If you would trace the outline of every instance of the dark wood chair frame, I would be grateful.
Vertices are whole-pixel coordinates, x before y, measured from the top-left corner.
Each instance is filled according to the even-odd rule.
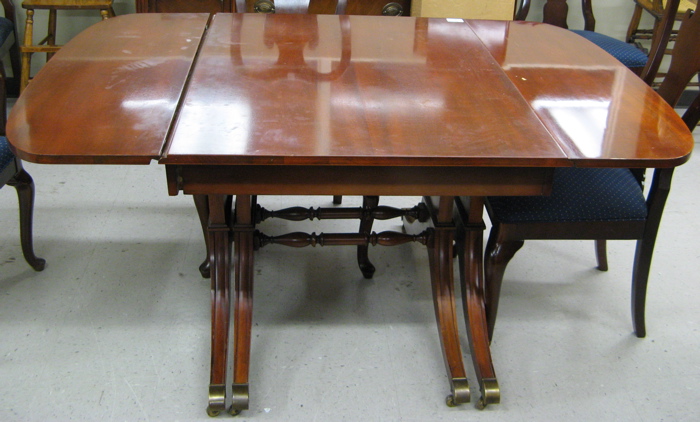
[[[484,271],[485,279],[485,299],[489,339],[493,336],[504,272],[509,262],[527,239],[559,239],[563,240],[586,239],[595,240],[598,268],[603,271],[607,270],[606,240],[637,240],[632,279],[632,314],[635,333],[640,338],[646,336],[645,307],[647,286],[654,246],[666,200],[670,190],[673,168],[654,169],[651,185],[646,200],[648,215],[646,220],[614,222],[602,221],[578,222],[551,222],[510,224],[499,221],[487,201],[486,207],[493,225],[486,245]],[[658,92],[670,104],[675,106],[690,80],[700,69],[700,58],[696,49],[700,41],[700,14],[686,13],[677,40],[668,74]],[[683,120],[692,131],[700,119],[700,95],[698,95],[684,115]],[[469,198],[458,198],[459,219],[468,222]],[[462,233],[459,238],[463,239],[465,235],[463,222]],[[638,174],[643,174],[643,169],[636,169]]]
[[[666,50],[667,45],[673,34],[673,27],[680,0],[669,0],[664,16],[660,16],[655,31],[656,35],[652,38],[652,45],[649,50],[649,63],[643,68],[629,68],[639,75],[644,75],[645,81],[655,78]],[[568,5],[567,0],[547,0],[543,7],[543,22],[568,29]],[[592,0],[581,0],[581,4],[584,21],[584,31],[595,31],[596,22],[593,11]],[[530,0],[522,0],[515,6],[514,20],[526,20],[530,9]]]
[[[0,187],[6,185],[13,186],[17,192],[19,204],[20,233],[21,245],[23,253],[25,259],[34,270],[41,271],[45,268],[45,260],[36,256],[33,249],[33,237],[32,233],[33,223],[33,214],[35,191],[34,183],[32,177],[23,169],[21,161],[15,157],[0,173]],[[6,110],[6,98],[4,77],[0,74],[0,135],[5,136]]]
[[[1,3],[4,10],[4,16],[13,23],[14,28],[13,32],[14,40],[9,49],[9,54],[12,73],[12,78],[8,77],[5,73],[4,66],[0,66],[1,75],[5,82],[6,90],[6,94],[11,95],[19,95],[19,83],[21,72],[21,64],[19,48],[19,41],[17,33],[17,26],[15,16],[15,8],[12,0],[0,0]]]

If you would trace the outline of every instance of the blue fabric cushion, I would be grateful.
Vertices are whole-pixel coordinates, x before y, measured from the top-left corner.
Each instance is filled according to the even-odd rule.
[[[627,67],[636,68],[640,68],[645,66],[648,58],[647,55],[635,46],[625,42],[597,32],[580,30],[573,30],[573,31],[597,45],[614,57]]]
[[[14,27],[13,22],[8,19],[0,16],[0,45],[4,44],[4,43],[9,37],[13,32]]]
[[[0,137],[0,171],[1,173],[10,163],[15,158],[9,147],[9,143],[5,137]]]
[[[497,219],[504,223],[533,222],[615,221],[646,220],[647,209],[643,192],[640,184],[629,169],[569,168],[557,168],[554,173],[552,195],[545,196],[488,197],[488,201]]]

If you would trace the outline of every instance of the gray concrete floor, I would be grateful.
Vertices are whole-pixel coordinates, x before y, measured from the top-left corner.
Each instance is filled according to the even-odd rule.
[[[597,272],[592,242],[531,241],[515,256],[505,276],[499,319],[492,350],[503,401],[480,412],[470,404],[450,409],[443,404],[449,390],[434,319],[426,251],[418,245],[370,249],[377,271],[373,280],[364,280],[354,263],[353,247],[304,248],[266,247],[256,255],[255,303],[251,371],[251,407],[238,420],[311,421],[468,421],[473,420],[688,421],[700,418],[700,316],[699,203],[700,157],[677,169],[656,247],[647,303],[647,338],[638,340],[632,333],[629,296],[634,241],[609,242],[610,271]],[[23,261],[19,243],[16,196],[12,187],[0,191],[0,421],[62,421],[209,420],[205,413],[209,367],[209,281],[200,278],[197,268],[204,255],[202,236],[190,197],[167,197],[164,171],[159,165],[124,167],[26,165],[37,185],[35,217],[35,250],[48,264],[44,272],[36,273]],[[357,223],[325,222],[301,226],[277,221],[264,224],[263,229],[272,233],[298,229],[311,231],[354,230]],[[331,197],[262,197],[259,201],[273,209],[291,205],[330,206]],[[460,318],[465,366],[472,381],[474,376],[463,322]],[[403,206],[413,205],[419,198],[382,198],[382,203]],[[397,220],[378,224],[378,228],[399,228]],[[346,204],[358,204],[358,198],[345,198]]]

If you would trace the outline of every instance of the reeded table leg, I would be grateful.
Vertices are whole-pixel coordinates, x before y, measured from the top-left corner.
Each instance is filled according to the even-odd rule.
[[[232,403],[229,411],[233,416],[249,408],[249,394],[248,387],[253,301],[253,258],[254,242],[253,197],[249,195],[241,195],[236,198],[236,221],[234,225],[234,271],[235,275],[234,300],[234,328],[233,357],[234,361],[232,393]]]
[[[470,402],[470,391],[464,367],[459,339],[454,292],[453,265],[453,245],[455,228],[452,217],[453,203],[453,197],[440,197],[437,213],[433,218],[435,225],[433,240],[429,244],[428,248],[434,304],[437,322],[444,358],[451,384],[451,393],[447,398],[447,406],[453,406]]]
[[[211,361],[211,366],[209,392],[209,403],[207,409],[208,416],[216,416],[225,410],[225,392],[227,361],[227,353],[230,313],[229,295],[230,283],[230,228],[226,220],[225,196],[210,195],[208,202],[209,213],[208,220],[208,239],[211,267],[212,330]]]
[[[480,387],[481,396],[477,404],[478,408],[482,409],[489,404],[496,404],[500,402],[500,390],[491,357],[484,297],[485,291],[483,272],[483,236],[484,224],[482,219],[483,209],[483,198],[477,197],[472,197],[467,205],[457,198],[461,216],[469,215],[467,221],[461,220],[460,236],[464,238],[459,241],[460,279],[468,335],[473,363]]]

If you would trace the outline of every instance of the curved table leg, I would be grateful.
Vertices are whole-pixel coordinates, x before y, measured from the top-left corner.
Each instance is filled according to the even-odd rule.
[[[371,232],[374,219],[372,216],[371,211],[377,207],[379,202],[379,196],[363,196],[363,215],[361,218],[359,233],[369,235]],[[357,246],[357,258],[359,266],[364,278],[371,279],[376,269],[373,264],[369,261],[368,254],[369,245],[367,244]]]
[[[443,354],[451,385],[451,393],[446,400],[448,407],[470,402],[470,390],[464,367],[459,339],[454,291],[453,266],[453,245],[455,228],[452,219],[453,197],[441,197],[438,211],[434,219],[435,227],[433,238],[428,247],[433,297],[437,322]]]
[[[480,387],[481,396],[477,404],[478,408],[482,409],[489,404],[496,404],[500,402],[500,391],[493,364],[490,349],[484,297],[483,256],[483,234],[484,226],[482,218],[483,212],[483,198],[477,197],[472,197],[469,204],[458,204],[464,210],[468,207],[468,221],[462,221],[464,240],[459,242],[460,278],[466,323],[473,363]]]
[[[229,413],[236,415],[249,408],[249,392],[248,385],[253,305],[253,261],[254,239],[254,222],[252,214],[254,198],[248,195],[243,195],[236,198],[236,221],[234,225],[234,273],[235,285],[234,289],[233,316],[234,326],[233,337],[233,371],[232,402]]]
[[[209,392],[209,403],[207,409],[208,416],[216,416],[225,410],[226,388],[227,352],[230,315],[229,307],[230,271],[230,228],[226,221],[225,196],[212,195],[207,198],[209,211],[207,229],[211,268],[212,331],[211,350],[211,366]]]

